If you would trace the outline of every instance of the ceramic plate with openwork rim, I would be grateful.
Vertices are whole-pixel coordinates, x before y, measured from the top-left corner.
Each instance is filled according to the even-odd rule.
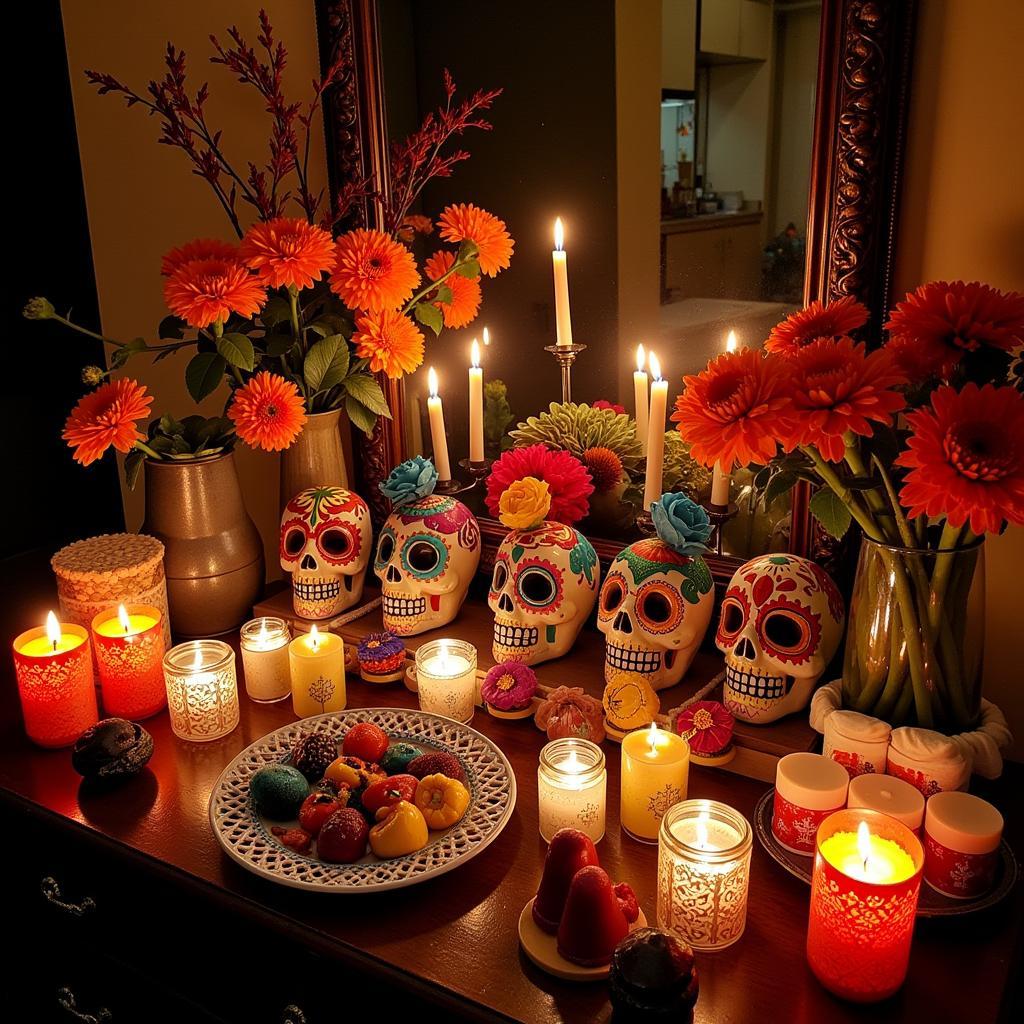
[[[977,912],[999,903],[1009,894],[1017,880],[1018,866],[1013,852],[1004,839],[1001,843],[995,883],[991,890],[979,897],[961,900],[948,897],[936,891],[922,880],[917,912],[919,918],[953,917]],[[755,832],[762,846],[771,857],[790,874],[810,885],[814,859],[813,855],[801,855],[790,852],[777,842],[772,829],[774,787],[759,798],[754,815]]]
[[[492,844],[510,819],[517,798],[514,770],[497,746],[474,729],[444,717],[406,709],[370,708],[327,714],[301,720],[268,734],[237,755],[223,771],[211,793],[209,814],[214,833],[227,855],[249,871],[283,885],[308,890],[349,893],[387,890],[415,884],[459,867]],[[355,864],[329,864],[291,850],[279,842],[250,804],[249,781],[260,768],[286,760],[298,738],[316,730],[340,741],[349,728],[360,722],[373,722],[387,733],[391,742],[408,741],[428,751],[448,751],[459,759],[466,772],[472,802],[461,820],[445,832],[432,832],[427,847],[406,856],[382,861],[370,855]]]

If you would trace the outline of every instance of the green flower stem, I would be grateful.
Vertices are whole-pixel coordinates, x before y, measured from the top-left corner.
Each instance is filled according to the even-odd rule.
[[[140,440],[137,440],[133,443],[135,448],[141,451],[149,457],[161,462],[161,456],[144,442]]]
[[[861,457],[856,436],[848,430],[844,436],[845,452],[845,460],[855,477],[868,477],[869,473]],[[879,528],[889,536],[892,532],[887,529],[888,519],[886,503],[878,492],[878,488],[871,488],[862,492],[871,510],[875,513]]]
[[[430,282],[428,286],[424,288],[413,296],[408,302],[402,310],[403,315],[409,313],[420,300],[427,296],[430,292],[434,291],[463,266],[477,259],[477,253],[472,256],[463,260],[456,259],[451,268],[436,280]]]
[[[904,546],[909,548],[920,547],[900,503],[891,477],[888,471],[878,458],[874,456],[873,461],[879,472],[893,511],[897,528]]]
[[[936,562],[932,577],[931,593],[929,605],[929,620],[934,631],[937,627],[942,613],[942,605],[949,582],[949,578],[956,556],[955,549],[958,547],[963,528],[952,527],[947,520],[944,524],[938,546],[941,553],[937,555]]]
[[[884,542],[884,538],[866,511],[862,509],[855,493],[846,487],[839,475],[827,461],[811,446],[800,446],[800,450],[804,452],[812,461],[818,474],[822,479],[846,505],[854,519],[868,537],[879,542]]]
[[[228,361],[227,365],[238,386],[244,386],[244,380],[239,369]],[[224,330],[224,326],[223,321],[217,320],[212,325],[212,334],[215,341],[223,336]]]
[[[288,290],[290,313],[290,319],[292,335],[294,340],[301,343],[302,339],[302,333],[300,325],[298,303],[298,294],[294,286],[289,286]]]
[[[115,348],[126,348],[126,343],[112,339],[77,324],[66,318],[54,313],[50,318],[73,330],[88,337],[92,338]],[[196,344],[191,340],[177,340],[154,345],[146,344],[146,348],[140,351],[156,352],[161,351],[170,351]]]

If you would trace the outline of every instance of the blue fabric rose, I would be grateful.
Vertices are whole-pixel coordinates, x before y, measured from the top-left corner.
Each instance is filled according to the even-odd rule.
[[[712,528],[706,510],[682,493],[667,493],[651,505],[651,513],[657,536],[666,544],[681,555],[695,557],[705,553]]]
[[[395,507],[423,498],[433,493],[438,477],[437,471],[430,460],[420,456],[415,456],[396,467],[379,486],[382,493],[391,500]]]

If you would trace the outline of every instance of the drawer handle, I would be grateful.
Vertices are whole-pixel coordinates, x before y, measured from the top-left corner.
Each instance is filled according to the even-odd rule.
[[[87,1024],[102,1024],[113,1019],[110,1011],[104,1007],[99,1008],[95,1013],[86,1012],[78,1009],[75,995],[68,987],[58,989],[57,998],[59,1005],[76,1019]]]
[[[51,875],[41,879],[40,888],[41,892],[47,901],[64,911],[76,917],[81,917],[97,908],[95,902],[91,897],[86,897],[79,903],[73,903],[64,899],[57,881]]]
[[[292,1003],[284,1008],[282,1013],[281,1024],[306,1024],[307,1020],[303,1011]]]

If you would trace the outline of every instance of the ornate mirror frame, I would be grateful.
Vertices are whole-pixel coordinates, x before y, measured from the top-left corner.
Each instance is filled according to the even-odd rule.
[[[915,0],[823,0],[809,195],[804,303],[852,295],[866,303],[873,313],[864,335],[877,337],[890,301],[911,67]],[[325,97],[324,110],[331,190],[354,173],[374,177],[385,194],[388,187],[386,118],[376,0],[315,0],[322,66],[343,57],[348,71]],[[411,454],[403,450],[404,391],[400,383],[380,377],[394,419],[379,420],[372,438],[358,433],[363,493],[378,527],[391,509],[377,486],[393,466]],[[794,489],[790,551],[813,556],[816,534],[809,511],[809,485],[802,483]],[[506,529],[495,520],[483,519],[484,556],[480,567],[488,569]],[[728,582],[740,560],[712,555],[706,558],[718,582]],[[605,565],[621,548],[624,542],[591,538]],[[353,224],[375,222],[376,211],[371,200],[349,216]]]

